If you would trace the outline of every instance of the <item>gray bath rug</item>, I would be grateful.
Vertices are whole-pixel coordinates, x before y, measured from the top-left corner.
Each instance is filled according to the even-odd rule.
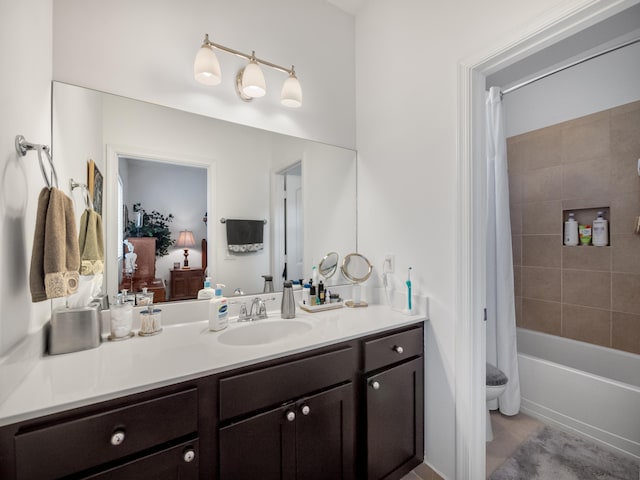
[[[634,461],[622,456],[610,452],[593,443],[549,427],[543,427],[523,442],[507,460],[490,476],[490,480],[640,480],[640,466]]]

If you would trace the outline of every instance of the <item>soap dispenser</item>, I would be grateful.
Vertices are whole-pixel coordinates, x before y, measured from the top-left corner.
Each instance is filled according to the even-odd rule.
[[[219,331],[228,327],[228,308],[227,299],[222,294],[222,288],[226,285],[220,284],[216,284],[215,295],[209,302],[209,330],[214,331]]]
[[[211,299],[215,297],[215,289],[212,288],[211,283],[211,277],[206,277],[204,284],[204,288],[198,291],[197,299]]]

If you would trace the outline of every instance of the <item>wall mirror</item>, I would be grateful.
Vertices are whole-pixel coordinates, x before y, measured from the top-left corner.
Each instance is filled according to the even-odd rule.
[[[284,276],[293,279],[309,277],[313,263],[328,251],[356,251],[356,151],[236,124],[115,95],[53,81],[52,110],[53,145],[55,157],[83,165],[91,158],[104,174],[103,222],[105,231],[105,294],[115,296],[122,280],[123,232],[133,213],[133,204],[138,203],[147,211],[174,216],[169,226],[176,241],[181,230],[194,232],[195,244],[189,248],[189,265],[196,269],[204,264],[213,283],[225,283],[224,295],[233,296],[236,290],[247,294],[262,293],[264,282],[263,275],[272,275],[275,291],[282,290]],[[226,225],[220,221],[224,219],[264,220],[264,248],[255,252],[234,254],[227,249]],[[169,273],[175,263],[182,262],[185,249],[172,245],[167,255],[156,259],[156,276],[168,284]],[[350,283],[341,275],[334,275],[331,283],[335,285]],[[166,298],[172,298],[167,284]],[[196,190],[200,192],[196,198],[190,197]]]

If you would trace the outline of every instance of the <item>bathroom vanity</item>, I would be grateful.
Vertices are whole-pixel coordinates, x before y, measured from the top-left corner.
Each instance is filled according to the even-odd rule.
[[[310,331],[260,345],[223,344],[220,333],[208,332],[205,321],[168,326],[161,336],[105,344],[95,350],[45,358],[0,409],[0,478],[23,480],[66,478],[117,479],[246,479],[398,479],[420,463],[423,457],[424,393],[424,317],[407,317],[379,305],[364,309],[347,309],[298,316],[298,321],[311,325]],[[73,379],[76,368],[78,384],[57,385],[52,382]],[[228,330],[249,328],[253,325],[232,324]],[[258,321],[278,325],[279,318]],[[85,384],[87,373],[93,373],[93,380]],[[128,365],[135,370],[120,370]]]

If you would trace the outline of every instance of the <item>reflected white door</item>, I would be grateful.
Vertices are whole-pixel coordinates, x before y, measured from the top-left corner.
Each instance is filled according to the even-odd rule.
[[[286,236],[285,247],[287,262],[287,279],[294,280],[303,278],[303,219],[302,188],[301,175],[293,175],[289,174],[285,176],[286,194],[285,202]]]

